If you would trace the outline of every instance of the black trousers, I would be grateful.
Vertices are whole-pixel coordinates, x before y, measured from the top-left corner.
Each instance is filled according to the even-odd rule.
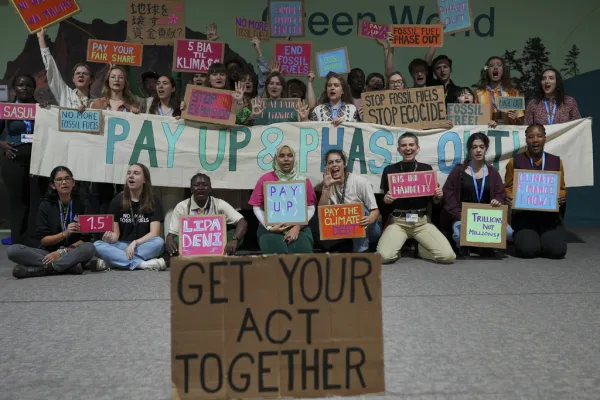
[[[352,239],[324,240],[320,240],[320,229],[318,217],[317,212],[309,222],[309,226],[311,230],[313,236],[314,248],[322,250],[327,252],[334,253],[352,253],[354,250],[353,242]]]
[[[561,259],[566,255],[567,249],[567,245],[564,230],[561,225],[557,214],[553,213],[522,211],[513,213],[512,218],[512,226],[514,230],[513,240],[517,257],[526,258],[530,258],[541,257],[553,259]]]

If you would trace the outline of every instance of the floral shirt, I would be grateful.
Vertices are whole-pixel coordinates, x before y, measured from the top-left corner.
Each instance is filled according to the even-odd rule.
[[[532,100],[527,106],[525,112],[525,124],[530,125],[535,123],[545,125],[558,124],[573,121],[581,118],[581,116],[575,99],[569,96],[565,96],[564,101],[561,105],[557,107],[553,119],[554,102],[552,101],[548,102],[548,113],[546,110],[546,105],[544,100]]]
[[[332,110],[329,104],[321,104],[314,108],[310,115],[309,120],[312,121],[320,121],[324,122],[333,121]],[[338,112],[338,116],[341,117],[344,122],[356,122],[360,121],[359,115],[356,107],[352,104],[343,103]]]

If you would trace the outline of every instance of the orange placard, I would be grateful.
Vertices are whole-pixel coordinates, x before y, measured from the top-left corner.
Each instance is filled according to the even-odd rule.
[[[142,66],[143,44],[107,41],[92,39],[88,39],[87,57],[87,61],[90,62],[114,64],[133,66]]]
[[[443,47],[443,27],[440,23],[435,25],[392,25],[390,31],[393,37],[391,44],[394,47]]]
[[[34,33],[43,28],[57,23],[63,20],[71,17],[75,14],[80,12],[81,10],[76,0],[46,0],[42,1],[22,0],[10,0],[23,21],[30,33]]]
[[[334,240],[354,238],[363,238],[366,236],[365,227],[358,224],[364,215],[363,206],[362,202],[354,204],[328,205],[318,207],[320,240]]]

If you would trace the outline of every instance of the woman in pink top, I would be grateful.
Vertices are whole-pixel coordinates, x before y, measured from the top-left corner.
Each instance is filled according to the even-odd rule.
[[[579,119],[581,116],[575,99],[565,94],[563,80],[559,71],[553,68],[548,68],[543,72],[541,81],[537,88],[535,99],[528,103],[525,113],[525,124],[530,125],[535,124],[548,125],[564,123]]]
[[[309,220],[314,216],[317,199],[311,181],[300,174],[294,150],[289,145],[283,145],[277,150],[273,162],[273,171],[261,176],[254,189],[249,202],[260,224],[257,234],[260,248],[263,254],[286,254],[313,253],[313,238],[310,228],[306,226],[283,224],[272,226],[265,226],[264,201],[264,185],[268,182],[302,180],[306,180],[307,204],[308,208],[307,213]]]

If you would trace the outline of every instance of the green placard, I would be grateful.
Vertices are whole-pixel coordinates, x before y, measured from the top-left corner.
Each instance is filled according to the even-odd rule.
[[[461,217],[461,233],[460,242],[461,246],[487,247],[494,248],[506,248],[507,210],[507,206],[493,207],[489,204],[467,203],[463,203]]]
[[[298,113],[296,109],[300,99],[279,99],[275,100],[271,99],[263,99],[265,110],[255,121],[255,125],[268,125],[276,123],[291,122],[298,122]]]

